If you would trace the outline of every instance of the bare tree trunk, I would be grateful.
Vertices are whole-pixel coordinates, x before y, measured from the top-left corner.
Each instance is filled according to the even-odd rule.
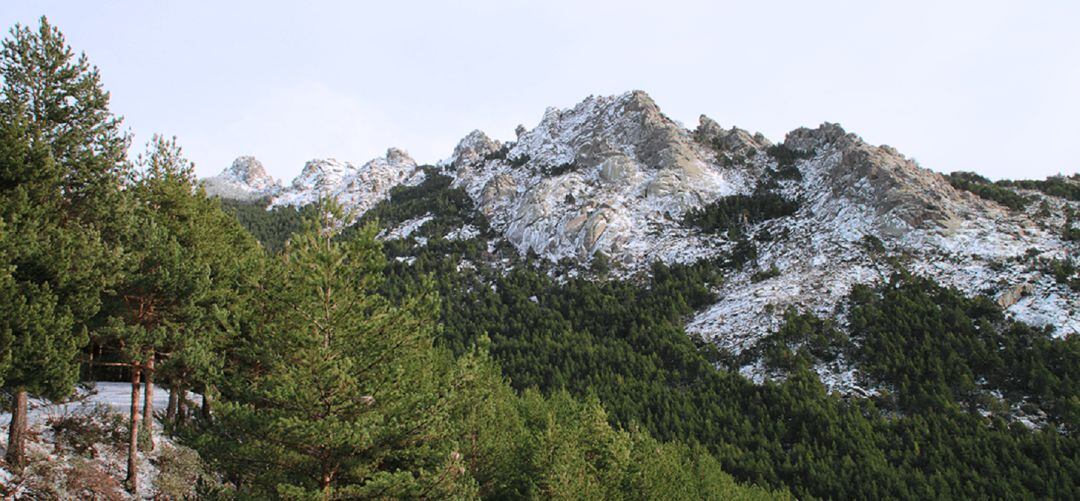
[[[208,384],[204,388],[202,395],[202,401],[201,410],[202,418],[208,423],[212,420],[212,410],[211,392],[212,388]]]
[[[177,425],[179,426],[185,424],[189,413],[186,387],[182,385],[178,385]]]
[[[153,400],[154,368],[154,355],[151,354],[143,370],[145,373],[144,381],[143,420],[144,446],[144,451],[153,451],[155,446],[153,430],[154,422]]]
[[[125,486],[129,492],[135,493],[137,489],[138,465],[137,461],[138,455],[139,407],[139,396],[140,388],[141,366],[133,363],[131,377],[131,397],[130,420],[129,427],[130,435],[128,453],[127,476],[125,480]]]
[[[170,384],[169,395],[169,399],[166,410],[165,421],[165,425],[170,426],[175,425],[177,416],[179,393],[179,385],[174,382]]]
[[[332,484],[332,474],[324,471],[324,472],[320,480],[320,485],[322,493],[322,498],[325,500],[330,500],[332,492],[331,488]]]
[[[16,391],[14,399],[12,403],[12,415],[9,427],[9,432],[8,445],[5,457],[5,461],[9,464],[17,468],[21,468],[25,462],[25,443],[27,423],[27,418],[28,396],[25,390],[20,389]]]

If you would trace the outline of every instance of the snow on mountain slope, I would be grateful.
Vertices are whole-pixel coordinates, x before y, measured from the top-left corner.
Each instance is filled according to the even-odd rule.
[[[1080,210],[1080,204],[1027,189],[1023,194],[1045,203],[1044,209],[1012,210],[953,187],[944,176],[922,168],[888,146],[872,146],[834,124],[791,131],[780,146],[742,129],[725,129],[703,115],[695,130],[687,130],[663,114],[648,94],[636,91],[617,96],[590,97],[570,109],[548,109],[534,129],[518,128],[517,141],[501,143],[476,130],[466,136],[439,167],[467,192],[494,229],[521,253],[534,252],[554,262],[566,258],[585,264],[598,252],[615,262],[617,274],[628,276],[647,270],[652,261],[687,262],[725,255],[735,244],[724,235],[707,234],[683,223],[684,214],[730,195],[749,195],[762,188],[800,203],[794,214],[749,225],[746,234],[757,249],[757,258],[729,274],[718,288],[718,302],[698,313],[686,327],[736,354],[749,347],[778,325],[787,307],[842,319],[842,301],[855,284],[881,282],[900,266],[966,292],[992,295],[1013,317],[1038,325],[1053,326],[1057,336],[1080,333],[1080,295],[1055,279],[1040,261],[1080,256],[1080,244],[1063,240],[1066,209]],[[332,195],[359,214],[385,198],[392,186],[422,182],[423,170],[402,151],[394,149],[360,167],[331,160],[311,161],[291,186],[273,194],[271,205],[302,205]],[[827,381],[841,386],[851,382],[850,369],[838,366],[822,369]],[[219,178],[248,180],[236,166]],[[754,274],[775,267],[777,276]],[[270,189],[250,184],[249,192]],[[411,221],[417,228],[427,220]]]
[[[1061,240],[1062,228],[1053,221],[1036,222],[1027,214],[1016,213],[951,186],[941,175],[921,168],[887,146],[874,147],[828,123],[815,130],[801,129],[789,134],[784,147],[813,156],[797,162],[803,180],[783,188],[789,197],[803,199],[802,208],[793,216],[760,223],[750,231],[787,232],[787,237],[760,244],[757,261],[731,275],[718,290],[719,302],[698,314],[688,325],[688,331],[706,336],[736,354],[749,347],[763,334],[779,327],[784,310],[789,307],[841,319],[840,303],[855,284],[880,282],[895,270],[894,259],[908,269],[970,294],[984,293],[997,297],[1010,315],[1037,325],[1052,325],[1059,336],[1080,333],[1080,297],[1039,267],[1033,257],[1061,259],[1077,255],[1077,245]],[[776,267],[780,275],[755,282],[752,273]],[[1026,293],[1019,298],[1013,297],[1019,287]],[[880,241],[882,248],[874,249],[873,240]],[[833,383],[841,374],[833,371]]]

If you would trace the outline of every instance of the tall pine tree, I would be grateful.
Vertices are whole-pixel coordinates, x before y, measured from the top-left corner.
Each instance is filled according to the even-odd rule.
[[[405,304],[393,304],[378,293],[385,260],[372,225],[345,243],[334,240],[342,217],[340,208],[326,201],[307,230],[293,238],[264,287],[261,300],[267,304],[266,315],[251,339],[244,370],[229,377],[224,401],[202,449],[234,474],[232,479],[247,496],[267,496],[341,498],[444,497],[472,492],[473,485],[460,463],[462,455],[453,448],[450,416],[456,392],[453,358],[433,346],[436,302],[433,294],[421,291]]]
[[[6,311],[0,317],[0,348],[8,348],[4,353],[3,388],[11,394],[12,413],[6,458],[9,464],[20,465],[24,462],[28,395],[59,399],[71,393],[78,376],[77,356],[87,340],[87,323],[100,307],[100,292],[111,281],[105,263],[113,257],[103,244],[97,232],[82,221],[69,217],[62,205],[62,167],[55,162],[48,145],[23,115],[16,112],[18,103],[0,102],[6,118],[0,126],[0,283]]]

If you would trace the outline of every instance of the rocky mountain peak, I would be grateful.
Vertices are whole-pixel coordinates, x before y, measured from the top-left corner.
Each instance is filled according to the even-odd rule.
[[[956,189],[940,174],[921,167],[891,147],[885,145],[877,146],[866,143],[860,136],[846,132],[839,124],[825,123],[815,129],[801,128],[790,132],[783,143],[784,147],[803,157],[819,159],[807,164],[807,168],[819,170],[818,176],[828,189],[828,196],[832,199],[844,198],[872,209],[879,217],[878,232],[903,232],[915,227],[950,227],[974,211],[982,213],[993,209],[984,201]]]
[[[279,184],[276,180],[267,174],[262,163],[253,156],[240,156],[234,160],[230,167],[224,172],[234,178],[245,183],[255,189],[266,189]]]
[[[338,184],[357,169],[350,163],[331,158],[324,159],[313,159],[306,162],[300,174],[292,182],[292,188],[297,190],[306,189],[320,189]]]
[[[351,163],[332,159],[314,159],[306,163],[300,175],[295,178],[290,188],[272,199],[271,206],[284,205],[300,206],[315,202],[320,197],[336,198],[343,206],[355,212],[357,216],[386,197],[390,189],[397,185],[418,183],[424,176],[423,171],[405,150],[391,147],[387,149],[385,156],[373,159],[358,167]]]
[[[489,154],[499,150],[502,146],[501,142],[492,139],[483,132],[479,130],[473,130],[460,141],[456,146],[451,157],[443,162],[444,164],[455,165],[463,163],[474,163],[484,160]]]
[[[712,119],[705,115],[700,115],[698,127],[694,131],[694,139],[723,153],[745,154],[752,151],[762,151],[771,146],[771,142],[760,133],[753,133],[733,126],[729,129],[725,129]]]
[[[798,153],[807,153],[812,152],[826,145],[836,143],[849,135],[839,124],[826,122],[813,129],[801,127],[790,132],[786,135],[783,145],[788,149]],[[862,142],[861,138],[851,135],[850,139],[854,142]]]
[[[593,166],[614,155],[622,155],[653,169],[680,168],[693,156],[689,149],[690,138],[688,132],[662,113],[651,98],[643,91],[634,91],[617,96],[591,96],[570,109],[549,109],[537,127],[521,135],[510,154],[511,158],[530,158],[535,162],[542,159],[551,167],[564,165]]]
[[[252,200],[273,194],[281,189],[280,183],[275,179],[266,173],[264,166],[254,156],[242,156],[235,159],[233,163],[218,175],[203,180],[203,185],[209,195],[244,200]]]
[[[385,157],[387,161],[392,164],[407,164],[416,165],[415,161],[405,150],[394,147],[391,147],[387,149]]]
[[[662,113],[654,101],[644,92],[635,91],[615,96],[591,96],[569,109],[549,108],[534,129],[519,132],[518,139],[504,156],[490,156],[500,145],[476,130],[460,142],[454,156],[456,184],[463,187],[479,203],[479,207],[521,252],[531,250],[554,258],[571,257],[586,259],[598,252],[623,262],[634,262],[646,248],[655,253],[697,252],[697,249],[661,249],[661,243],[674,242],[671,232],[686,233],[682,228],[671,228],[671,219],[746,184],[738,175],[710,163],[713,155],[694,141],[691,133]]]

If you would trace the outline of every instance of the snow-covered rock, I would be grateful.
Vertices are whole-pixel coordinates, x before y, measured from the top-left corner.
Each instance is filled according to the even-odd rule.
[[[254,200],[275,195],[281,190],[281,185],[277,180],[267,174],[261,162],[251,156],[241,156],[236,159],[231,166],[218,175],[203,180],[203,186],[209,195],[223,198],[243,200]]]
[[[380,201],[387,197],[391,188],[400,185],[416,185],[424,179],[424,171],[405,151],[390,147],[384,157],[376,158],[358,167],[350,163],[331,159],[309,161],[287,190],[272,199],[270,207],[285,205],[302,206],[315,202],[321,197],[334,198],[357,217]]]
[[[712,162],[713,155],[693,139],[692,135],[663,114],[647,94],[637,91],[613,97],[591,97],[569,110],[548,109],[537,127],[522,133],[503,158],[493,154],[496,144],[480,141],[475,132],[464,139],[446,163],[452,167],[456,185],[465,189],[491,221],[521,253],[532,251],[555,261],[567,257],[586,260],[598,251],[633,269],[655,260],[690,262],[719,249],[714,243],[677,224],[685,211],[729,194],[749,190],[751,180],[741,170],[724,168]],[[477,150],[476,143],[486,155],[466,154]]]
[[[1077,255],[1077,244],[1061,240],[1061,226],[1034,221],[1026,214],[1018,213],[954,188],[940,174],[921,168],[888,146],[873,147],[831,123],[816,129],[800,129],[789,134],[784,146],[811,156],[796,163],[803,179],[784,188],[789,197],[803,199],[802,208],[793,216],[759,223],[750,231],[757,233],[767,229],[774,236],[785,230],[788,236],[760,244],[757,261],[729,276],[718,290],[719,301],[698,314],[687,326],[688,331],[713,339],[720,346],[736,354],[752,346],[764,334],[779,328],[783,312],[789,307],[842,320],[841,303],[856,283],[879,283],[895,271],[892,257],[909,270],[970,294],[1010,295],[1006,313],[1037,326],[1051,325],[1058,336],[1080,333],[1080,297],[1024,257],[1032,249],[1038,249],[1040,257],[1059,258]],[[752,273],[774,266],[781,271],[779,276],[757,282],[751,280]],[[879,240],[884,249],[876,250],[866,243],[868,236]],[[827,379],[842,380],[838,374],[822,374]],[[1026,293],[1011,299],[1018,286]]]
[[[314,159],[307,162],[298,176],[285,188],[268,176],[260,163],[252,157],[240,157],[227,169],[219,175],[202,180],[208,194],[224,198],[251,201],[265,198],[269,199],[268,208],[287,205],[299,207],[316,202],[320,198],[334,198],[357,217],[380,201],[387,197],[391,188],[400,185],[416,185],[424,180],[424,171],[404,150],[389,148],[384,157],[373,159],[358,167],[349,162],[340,161],[336,159]]]

